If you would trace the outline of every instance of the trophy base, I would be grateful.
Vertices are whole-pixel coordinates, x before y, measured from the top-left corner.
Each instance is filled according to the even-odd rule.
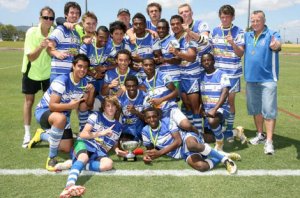
[[[131,158],[125,157],[124,156],[123,161],[137,161],[137,157],[135,156],[133,157],[129,157]]]

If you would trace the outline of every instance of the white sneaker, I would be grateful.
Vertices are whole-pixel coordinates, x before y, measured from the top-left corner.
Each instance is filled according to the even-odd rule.
[[[28,148],[27,147],[29,143],[31,138],[30,135],[25,135],[23,139],[22,147],[24,148]]]
[[[266,139],[265,135],[262,133],[257,133],[257,136],[253,138],[248,142],[253,145],[257,145],[260,144],[265,143]]]
[[[237,133],[236,138],[241,141],[241,144],[243,144],[247,143],[247,138],[244,133],[244,128],[241,126],[237,126],[236,129],[233,130],[236,130],[236,135]]]
[[[229,174],[231,175],[236,174],[238,169],[237,168],[236,164],[230,159],[226,159],[224,162],[225,167],[228,173]]]
[[[264,146],[264,153],[268,155],[273,155],[275,151],[274,152],[274,147],[272,142],[267,141]]]

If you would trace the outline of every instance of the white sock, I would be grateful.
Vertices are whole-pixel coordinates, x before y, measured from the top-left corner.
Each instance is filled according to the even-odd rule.
[[[29,136],[30,138],[30,125],[24,125],[25,131],[25,136]]]

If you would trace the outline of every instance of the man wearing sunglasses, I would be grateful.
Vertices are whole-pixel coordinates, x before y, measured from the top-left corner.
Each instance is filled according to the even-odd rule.
[[[49,7],[43,7],[40,12],[39,25],[36,27],[32,27],[27,31],[24,46],[24,52],[22,68],[23,77],[22,80],[22,92],[25,96],[23,111],[23,116],[25,132],[24,138],[23,142],[22,147],[26,148],[30,140],[30,129],[32,110],[32,106],[34,102],[35,95],[39,90],[43,90],[45,92],[48,88],[50,83],[49,83],[51,63],[51,58],[48,54],[46,50],[48,46],[49,41],[47,37],[53,31],[53,27],[52,27],[55,16],[54,10]]]

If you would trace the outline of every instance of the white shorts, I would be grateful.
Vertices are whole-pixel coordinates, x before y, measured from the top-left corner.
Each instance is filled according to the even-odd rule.
[[[176,108],[172,108],[170,111],[170,119],[175,122],[177,126],[180,126],[180,122],[185,119],[187,119],[187,118],[178,107],[174,107]]]

